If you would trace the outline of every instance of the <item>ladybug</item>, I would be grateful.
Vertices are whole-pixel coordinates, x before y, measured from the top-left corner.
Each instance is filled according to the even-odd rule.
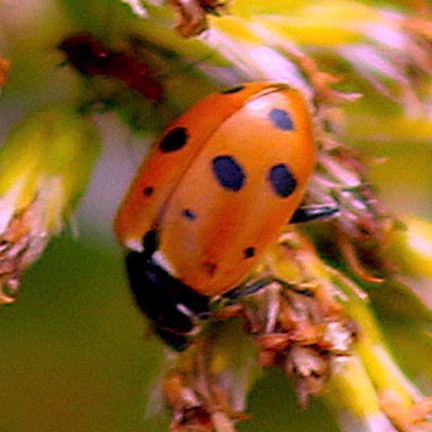
[[[92,77],[100,75],[109,77],[123,82],[129,87],[135,90],[148,99],[156,102],[161,100],[163,93],[163,87],[154,79],[148,66],[131,50],[116,51],[108,48],[99,39],[87,32],[82,32],[71,35],[61,42],[58,48],[66,54],[67,62],[84,75]]]
[[[139,306],[151,319],[156,330],[167,343],[177,350],[185,349],[194,330],[195,317],[206,317],[209,313],[209,301],[215,296],[225,295],[246,282],[249,274],[272,242],[276,241],[284,225],[289,222],[300,222],[328,215],[336,210],[330,206],[315,206],[311,209],[299,207],[315,164],[316,155],[309,109],[300,92],[283,83],[253,82],[208,95],[170,124],[143,162],[116,216],[115,229],[119,241],[127,248],[126,265],[131,288]]]

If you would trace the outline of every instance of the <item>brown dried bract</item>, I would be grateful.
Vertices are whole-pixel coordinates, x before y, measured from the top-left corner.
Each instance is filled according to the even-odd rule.
[[[260,346],[259,361],[260,367],[276,366],[280,367],[294,379],[301,406],[306,406],[309,396],[321,391],[325,383],[330,376],[334,366],[334,362],[350,354],[352,344],[356,337],[355,328],[350,318],[345,315],[340,305],[334,301],[322,286],[318,286],[314,291],[306,294],[281,286],[280,291],[279,310],[273,326],[257,336],[257,340]]]
[[[363,160],[356,151],[334,142],[328,144],[327,139],[322,138],[323,150],[319,155],[318,168],[311,182],[309,198],[312,202],[328,201],[330,196],[334,201],[340,212],[332,220],[333,229],[329,232],[331,247],[338,246],[340,250],[336,253],[343,256],[345,262],[353,273],[363,281],[376,283],[382,282],[385,276],[393,269],[393,265],[385,256],[386,248],[390,245],[394,233],[398,228],[398,222],[382,208],[377,197],[377,192],[366,180],[368,172],[369,161]]]
[[[257,344],[257,367],[277,367],[293,378],[301,406],[307,406],[309,396],[319,393],[332,374],[351,353],[353,343],[357,337],[357,327],[336,300],[332,289],[316,280],[311,280],[311,270],[316,252],[306,239],[293,233],[294,241],[288,242],[286,235],[276,249],[268,252],[283,257],[287,252],[298,271],[293,273],[298,280],[294,282],[280,280],[275,273],[273,280],[269,278],[275,261],[269,260],[269,264],[261,267],[254,276],[253,281],[261,279],[269,282],[259,290],[232,300],[222,299],[214,304],[215,308],[211,321],[206,327],[191,343],[188,349],[177,356],[175,366],[167,374],[164,381],[164,394],[169,407],[172,411],[171,432],[202,431],[235,432],[235,422],[248,417],[242,412],[243,406],[237,399],[248,388],[239,388],[238,384],[233,384],[229,361],[224,360],[225,368],[214,368],[214,362],[218,363],[218,353],[222,352],[225,359],[228,351],[237,371],[241,364],[241,343],[228,324],[233,321],[243,323],[244,330]],[[227,345],[227,337],[232,343]]]
[[[432,425],[428,419],[432,413],[432,398],[424,398],[415,403],[411,406],[407,407],[399,400],[395,394],[383,391],[379,396],[379,399],[381,408],[391,420],[394,425],[397,426],[398,431],[405,432],[421,431],[423,432],[432,431]]]
[[[220,15],[222,12],[226,12],[229,1],[225,0],[170,0],[169,2],[176,13],[176,19],[175,28],[183,37],[192,37],[200,34],[208,28],[207,14]]]
[[[209,432],[213,431],[222,432],[235,432],[235,422],[249,417],[242,412],[233,409],[230,396],[216,375],[211,372],[209,353],[211,352],[210,341],[203,338],[190,347],[188,351],[181,356],[176,366],[165,375],[163,382],[163,391],[168,405],[172,411],[170,427],[170,432]]]
[[[37,222],[38,218],[37,213],[37,202],[34,202],[21,212],[13,216],[4,232],[0,234],[0,303],[8,303],[14,301],[19,287],[21,275],[39,256],[43,250],[47,242],[47,236],[45,232],[39,232]]]
[[[317,167],[309,186],[306,199],[309,203],[331,203],[339,208],[338,214],[333,220],[332,241],[334,237],[334,229],[338,235],[338,245],[347,264],[355,275],[367,282],[380,283],[394,266],[384,258],[384,250],[397,225],[396,221],[380,207],[376,192],[367,181],[369,167],[375,160],[367,159],[357,151],[341,142],[344,131],[344,114],[340,104],[345,101],[353,100],[362,96],[358,93],[348,93],[335,89],[334,85],[343,80],[343,76],[333,74],[322,70],[318,61],[298,48],[285,43],[282,48],[294,59],[314,89],[313,98],[316,140],[319,146]],[[424,38],[413,38],[411,54],[416,60],[412,62],[418,75],[428,80],[432,71],[431,52],[432,45]],[[426,94],[419,82],[417,87],[401,94]],[[412,24],[418,21],[408,20],[404,25]],[[425,20],[422,20],[423,25],[422,29],[426,29]],[[414,84],[414,80],[406,80]]]

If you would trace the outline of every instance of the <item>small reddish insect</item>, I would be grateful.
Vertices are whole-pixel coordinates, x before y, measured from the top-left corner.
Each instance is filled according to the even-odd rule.
[[[82,74],[91,77],[100,75],[110,77],[121,81],[131,88],[137,91],[145,97],[153,101],[160,101],[163,94],[163,87],[155,79],[148,67],[132,50],[120,51],[111,50],[104,45],[104,43],[89,33],[84,32],[73,35],[64,40],[58,47],[67,55],[67,62],[70,64]]]
[[[300,93],[284,84],[254,82],[209,95],[171,123],[142,164],[117,214],[115,229],[120,242],[131,250],[126,259],[130,284],[139,305],[152,320],[156,329],[163,339],[175,348],[181,350],[187,346],[187,335],[194,330],[193,315],[204,316],[208,313],[208,304],[211,297],[224,294],[246,282],[249,274],[272,242],[276,241],[284,225],[290,221],[305,221],[333,213],[334,209],[327,206],[310,211],[298,208],[315,164],[315,150],[309,109]]]

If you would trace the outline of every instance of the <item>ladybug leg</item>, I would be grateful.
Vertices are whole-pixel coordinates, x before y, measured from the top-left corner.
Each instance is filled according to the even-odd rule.
[[[278,283],[281,287],[286,288],[293,290],[297,293],[309,297],[313,296],[313,290],[309,284],[297,284],[293,285],[281,279],[277,278],[273,276],[268,276],[254,281],[250,283],[234,289],[223,295],[226,299],[235,300],[250,295],[254,294],[272,283]]]
[[[293,289],[297,292],[303,295],[308,296],[312,296],[311,291],[309,287],[299,288],[281,279],[277,278],[273,276],[267,276],[262,278],[233,289],[221,296],[230,300],[236,300],[256,293],[262,289],[268,286],[272,283],[276,283],[285,288]]]
[[[291,218],[290,223],[305,223],[328,218],[334,215],[339,211],[339,207],[335,205],[329,205],[319,205],[301,206],[296,210]]]
[[[270,283],[275,281],[274,277],[265,277],[254,281],[250,283],[236,288],[224,294],[223,297],[231,300],[235,300],[249,295],[253,294],[262,289]]]
[[[164,341],[175,350],[182,351],[188,347],[188,337],[196,331],[195,319],[208,317],[209,311],[209,299],[197,293],[172,276],[158,265],[148,256],[148,252],[130,251],[126,257],[126,268],[131,290],[139,307],[150,319],[155,330]]]

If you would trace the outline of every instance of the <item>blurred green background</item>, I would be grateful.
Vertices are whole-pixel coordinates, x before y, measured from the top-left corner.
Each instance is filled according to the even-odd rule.
[[[157,394],[157,379],[162,359],[162,345],[146,331],[144,320],[133,303],[123,273],[122,252],[111,237],[109,217],[102,217],[97,205],[98,198],[90,195],[85,200],[77,216],[81,234],[75,237],[68,231],[52,241],[42,259],[26,274],[18,301],[14,304],[3,307],[1,311],[0,431],[9,432],[88,432],[167,431],[166,423],[160,419],[146,420],[146,401]],[[311,430],[323,430],[323,422],[331,424],[331,417],[327,415],[313,415],[324,409],[314,402],[311,410],[301,412],[297,407],[291,383],[279,373],[271,373],[258,383],[251,396],[250,409],[257,412],[254,422],[244,424],[243,431],[263,430],[282,431],[291,423],[293,431],[305,430],[305,424],[310,424]],[[89,191],[103,197],[99,183],[113,171],[101,169]],[[108,166],[115,159],[111,153],[101,161]],[[281,415],[277,418],[273,417],[275,408]],[[275,394],[286,396],[274,398]]]
[[[0,432],[90,432],[167,431],[166,416],[148,417],[148,401],[158,399],[157,379],[163,366],[163,345],[147,331],[144,319],[135,306],[124,276],[122,250],[115,242],[111,230],[111,219],[127,178],[133,172],[130,148],[121,132],[122,126],[111,117],[106,133],[120,142],[108,144],[98,165],[91,185],[74,221],[79,227],[79,233],[76,237],[70,229],[52,240],[43,258],[26,273],[17,303],[2,307],[0,329]],[[290,425],[292,431],[337,431],[332,419],[318,400],[313,400],[310,409],[302,411],[298,407],[292,383],[279,372],[269,371],[257,384],[250,396],[250,411],[254,417],[254,421],[241,423],[241,431],[286,431],[286,425]],[[124,168],[123,181],[112,174],[116,172]]]

